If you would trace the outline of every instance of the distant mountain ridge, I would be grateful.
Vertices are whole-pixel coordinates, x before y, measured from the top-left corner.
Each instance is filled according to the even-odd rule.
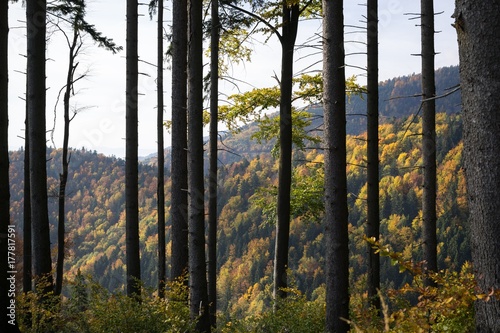
[[[421,74],[412,74],[387,80],[379,83],[379,118],[380,124],[390,123],[400,119],[404,119],[417,114],[421,103]],[[224,164],[235,162],[243,157],[250,158],[271,149],[273,143],[259,145],[250,137],[257,129],[256,124],[244,125],[239,133],[223,135],[219,146],[220,152],[219,160]],[[360,135],[366,131],[366,97],[354,95],[347,98],[346,109],[347,116],[346,130],[348,135]],[[436,70],[436,93],[438,97],[444,95],[459,84],[459,66],[442,67]],[[460,112],[461,102],[460,90],[441,98],[436,99],[436,113],[456,114]],[[158,154],[154,153],[142,158],[141,162],[152,166],[156,164]],[[316,115],[323,115],[323,110],[321,105],[309,107],[309,112]],[[165,153],[165,160],[167,166],[170,162],[170,148],[166,148]],[[315,118],[312,127],[316,127],[322,122],[322,118]]]

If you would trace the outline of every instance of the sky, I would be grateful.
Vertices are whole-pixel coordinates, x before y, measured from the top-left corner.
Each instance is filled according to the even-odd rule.
[[[72,108],[79,111],[71,123],[70,147],[83,148],[123,158],[125,153],[125,51],[114,54],[98,47],[87,37],[85,50],[80,58],[77,73],[86,73],[86,78],[78,82],[75,87],[76,94],[72,99]],[[420,72],[421,58],[413,55],[420,52],[419,2],[406,0],[379,0],[379,81]],[[139,56],[142,61],[139,67],[139,155],[144,156],[156,152],[156,68],[148,63],[156,63],[156,19],[150,20],[146,6],[139,6]],[[9,19],[10,30],[9,42],[9,149],[16,150],[24,145],[25,89],[26,48],[25,9],[18,3],[10,4]],[[265,44],[263,39],[257,39],[250,46],[253,51],[251,63],[231,64],[228,74],[236,77],[243,82],[238,87],[221,82],[221,99],[228,95],[258,87],[276,86],[275,73],[280,73],[281,50],[276,37],[271,37]],[[58,148],[62,147],[62,102],[56,107],[57,96],[65,81],[68,49],[62,33],[54,31],[50,35],[47,47],[47,130],[54,128],[54,114],[56,114],[55,129],[52,141],[50,131],[47,136],[49,146]],[[87,20],[105,35],[124,47],[126,28],[125,22],[126,1],[114,0],[89,0]],[[435,19],[436,39],[436,68],[458,64],[457,41],[451,18],[454,8],[454,0],[435,0]],[[366,7],[359,4],[364,0],[344,0],[346,54],[366,52],[366,35],[353,26],[363,26]],[[321,70],[320,55],[311,55],[312,48],[301,48],[296,51],[295,71]],[[359,83],[364,84],[364,71],[358,68],[366,68],[366,55],[351,55],[346,57],[346,76],[357,75]],[[319,20],[301,22],[296,45],[301,45],[313,36],[322,34]],[[171,89],[170,72],[167,67],[165,74],[165,119],[170,119]],[[165,10],[165,25],[168,30],[171,23],[169,1]],[[165,131],[165,145],[169,146],[171,142],[170,132]]]

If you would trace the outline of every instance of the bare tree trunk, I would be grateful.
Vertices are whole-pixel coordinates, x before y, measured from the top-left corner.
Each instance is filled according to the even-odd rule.
[[[32,234],[31,211],[30,185],[29,156],[29,138],[28,131],[29,127],[28,122],[28,113],[26,107],[25,128],[24,171],[24,183],[23,226],[23,292],[26,293],[32,290]]]
[[[349,331],[349,325],[342,319],[349,319],[349,269],[347,188],[346,171],[346,127],[345,104],[345,69],[343,1],[323,0],[323,62],[325,135],[325,231],[326,253],[326,332],[343,333]]]
[[[210,332],[209,309],[207,290],[205,243],[204,173],[203,148],[203,59],[202,13],[202,2],[197,0],[189,1],[188,77],[188,190],[189,194],[188,209],[189,253],[190,310],[192,319],[198,319],[196,327],[198,332]]]
[[[127,0],[127,32],[126,55],[127,70],[126,75],[126,182],[126,255],[127,277],[127,295],[132,296],[139,296],[141,291],[138,283],[141,277],[140,264],[139,231],[138,200],[138,5],[137,0]]]
[[[73,39],[70,47],[68,68],[66,86],[64,97],[64,123],[62,157],[62,171],[60,174],[60,183],[58,201],[59,205],[58,218],[58,247],[56,268],[55,294],[60,295],[62,290],[65,249],[65,197],[68,174],[69,162],[70,158],[68,150],[69,150],[69,129],[71,120],[70,115],[70,98],[74,80],[74,74],[77,66],[74,62],[78,53],[79,48],[78,43],[79,31],[75,28],[73,28]]]
[[[170,213],[172,226],[171,280],[182,277],[188,271],[188,219],[187,168],[187,56],[187,0],[173,0],[172,17],[172,119],[172,149],[171,174],[172,180]]]
[[[485,293],[498,290],[500,286],[500,212],[498,206],[500,195],[498,188],[500,181],[500,112],[500,100],[497,95],[500,90],[500,33],[500,3],[495,1],[473,2],[462,0],[457,0],[454,18],[458,36],[459,48],[463,122],[464,160],[470,216],[471,241],[472,257],[475,271],[475,275],[480,292]],[[476,332],[500,332],[500,300],[492,297],[489,301],[479,300],[475,303],[476,325]]]
[[[17,239],[12,238],[16,233],[9,229],[15,229],[15,226],[10,225],[10,198],[9,175],[8,134],[8,34],[9,30],[8,23],[8,1],[4,1],[0,6],[0,253],[1,257],[0,272],[0,289],[1,291],[0,302],[2,318],[0,321],[0,331],[8,333],[11,332],[19,332],[15,318],[11,314],[11,302],[15,302],[16,292],[11,288],[15,270],[14,253],[12,246]]]
[[[380,231],[379,196],[379,136],[378,132],[379,122],[379,112],[378,108],[379,104],[378,83],[378,0],[368,0],[367,9],[367,49],[368,47],[367,72],[368,76],[367,81],[367,159],[367,184],[368,188],[367,193],[367,237],[373,238],[378,242]],[[370,245],[368,245],[368,296],[370,304],[380,310],[380,300],[378,296],[378,291],[380,288],[380,259],[379,254],[374,251]]]
[[[27,74],[28,90],[27,99],[29,119],[28,123],[29,127],[28,134],[30,141],[29,150],[30,162],[30,175],[31,209],[33,240],[34,266],[34,276],[39,281],[42,277],[47,279],[43,289],[44,294],[53,290],[53,279],[51,274],[52,266],[50,242],[50,234],[48,212],[46,158],[46,112],[45,108],[46,102],[45,66],[46,4],[45,0],[27,0]]]
[[[165,196],[164,173],[164,125],[163,117],[164,109],[163,86],[163,6],[163,0],[158,0],[157,45],[157,132],[158,169],[157,191],[158,201],[157,205],[158,211],[158,291],[160,298],[164,298],[166,277],[166,255],[165,232]]]
[[[282,6],[282,21],[283,25],[282,30],[282,38],[281,42],[282,50],[281,84],[280,107],[280,153],[278,183],[278,192],[277,215],[275,252],[274,269],[274,298],[286,298],[286,293],[283,289],[287,287],[288,252],[289,248],[290,208],[290,198],[292,171],[292,93],[293,63],[294,49],[298,27],[298,19],[300,14],[299,7],[299,3],[289,6],[287,1],[283,1]]]
[[[434,45],[434,17],[433,0],[421,0],[421,10],[422,66],[423,120],[422,118],[423,141],[422,145],[424,177],[422,206],[423,220],[423,237],[424,259],[426,262],[426,270],[437,272],[437,247],[436,224],[436,144],[435,121],[435,100],[430,98],[435,97],[435,69],[434,60],[435,56]],[[426,279],[426,284],[434,284],[430,279]]]
[[[208,299],[210,311],[210,323],[212,327],[216,327],[217,293],[217,194],[218,188],[217,184],[218,174],[217,168],[218,164],[218,100],[219,45],[219,31],[220,27],[219,18],[219,5],[218,0],[212,0],[211,14],[212,20],[211,43],[210,94],[210,150],[209,181],[209,202],[208,241]]]

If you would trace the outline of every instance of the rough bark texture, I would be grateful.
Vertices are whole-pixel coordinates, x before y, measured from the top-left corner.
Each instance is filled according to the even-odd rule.
[[[283,22],[281,43],[282,51],[281,77],[280,110],[280,153],[278,183],[277,220],[276,229],[275,257],[274,266],[274,294],[275,298],[281,298],[286,297],[286,293],[283,289],[287,287],[287,277],[289,242],[290,216],[290,198],[292,171],[292,95],[293,62],[294,50],[298,27],[299,9],[299,4],[289,6],[287,2],[283,0],[282,9],[282,24]]]
[[[23,292],[27,293],[32,290],[32,237],[31,208],[30,187],[29,156],[28,113],[26,108],[25,126],[24,169],[24,192],[23,197],[24,201],[23,208],[23,278]]]
[[[192,319],[198,319],[196,327],[198,332],[210,332],[209,310],[207,288],[205,245],[204,173],[203,140],[203,69],[202,2],[197,0],[190,0],[189,5],[188,72],[188,187],[189,197],[188,204],[189,256],[190,311]]]
[[[434,60],[435,56],[434,43],[434,17],[433,0],[421,0],[421,36],[422,50],[421,54],[422,62],[422,96],[423,100],[422,111],[422,146],[424,178],[422,203],[423,225],[423,241],[424,259],[426,262],[426,270],[437,272],[437,246],[436,223],[436,144],[435,121],[435,100],[430,98],[435,97],[435,69]],[[425,284],[434,284],[431,280],[427,279]]]
[[[367,46],[368,50],[367,69],[367,88],[368,92],[367,97],[367,186],[367,237],[374,238],[378,241],[380,231],[379,198],[379,134],[378,136],[379,116],[378,105],[379,105],[378,82],[378,0],[368,0],[367,7],[367,36]],[[380,300],[378,294],[378,289],[380,289],[380,257],[369,244],[368,249],[368,275],[367,280],[369,303],[380,310]]]
[[[52,268],[48,211],[47,200],[46,144],[46,116],[45,107],[46,103],[45,62],[46,2],[42,0],[28,0],[27,5],[27,80],[28,84],[27,101],[29,118],[28,122],[29,128],[28,133],[30,140],[29,150],[30,162],[30,176],[31,210],[33,238],[34,272],[36,279],[47,278],[47,282],[44,289],[46,293],[53,290],[53,283],[51,272]]]
[[[8,34],[9,30],[8,25],[8,1],[3,1],[0,5],[0,254],[1,258],[0,271],[0,302],[2,319],[0,321],[0,332],[19,332],[15,319],[10,316],[10,309],[8,308],[15,299],[15,293],[12,293],[10,279],[13,273],[8,273],[17,270],[9,265],[14,265],[10,252],[15,252],[8,246],[13,244],[16,239],[12,238],[16,233],[9,229],[15,229],[15,226],[9,226],[10,222],[10,208],[9,169],[8,140]]]
[[[131,296],[140,294],[140,289],[138,283],[141,277],[140,264],[139,231],[138,200],[138,5],[137,0],[127,0],[126,67],[126,163],[125,168],[126,184],[125,188],[126,206],[126,255],[127,277],[127,295]]]
[[[349,279],[348,220],[346,166],[346,127],[345,104],[345,71],[344,64],[345,54],[344,50],[343,13],[343,1],[329,0],[323,0],[323,68],[324,90],[325,148],[325,231],[326,253],[326,332],[343,333],[349,331],[349,325],[342,319],[349,319]]]
[[[209,208],[208,212],[209,216],[208,227],[208,299],[210,311],[210,322],[212,327],[216,327],[217,293],[217,197],[218,186],[217,185],[218,173],[217,169],[218,165],[218,101],[219,44],[220,35],[219,14],[218,0],[212,0],[211,14],[212,20],[211,42],[210,79],[210,145],[209,186]]]
[[[157,143],[158,165],[157,195],[158,201],[157,205],[158,213],[158,292],[160,298],[164,298],[166,275],[166,255],[165,232],[165,196],[164,173],[164,122],[163,117],[164,109],[163,86],[163,11],[164,7],[163,0],[158,0],[157,6],[158,10],[157,25]]]
[[[187,0],[173,0],[172,9],[172,110],[172,145],[171,176],[172,180],[170,213],[172,226],[172,246],[171,269],[171,279],[177,279],[187,273],[188,265],[188,237],[187,210],[188,206],[187,181],[187,87]]]
[[[463,121],[464,159],[470,217],[471,241],[472,257],[478,286],[481,292],[487,293],[493,289],[497,291],[500,287],[500,211],[498,207],[500,196],[498,189],[500,181],[500,100],[497,95],[500,90],[500,33],[500,3],[492,1],[476,2],[457,0],[454,15],[459,44],[460,67]],[[476,332],[500,332],[500,301],[492,299],[488,302],[476,301]]]

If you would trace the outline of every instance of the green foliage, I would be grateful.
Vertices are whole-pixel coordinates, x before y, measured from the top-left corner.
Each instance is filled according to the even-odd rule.
[[[79,275],[71,284],[71,297],[62,299],[52,294],[42,300],[40,292],[30,292],[19,297],[19,315],[22,331],[27,333],[44,332],[112,333],[117,332],[128,333],[137,333],[190,332],[194,331],[194,323],[190,318],[189,309],[185,301],[188,293],[187,287],[181,280],[168,284],[167,299],[160,299],[150,290],[143,288],[140,300],[132,298],[120,293],[113,294],[91,280]],[[43,306],[39,305],[43,302]]]
[[[257,333],[272,332],[288,332],[299,333],[320,332],[324,332],[325,312],[325,306],[324,299],[320,299],[313,301],[308,301],[304,295],[299,291],[291,288],[287,288],[288,297],[279,301],[275,306],[276,310],[263,312],[246,318],[241,320],[231,321],[222,324],[217,331],[221,333],[240,333],[253,332]]]
[[[413,278],[411,283],[407,283],[398,289],[388,289],[385,294],[379,293],[382,304],[382,317],[377,316],[376,310],[365,308],[366,299],[362,301],[354,301],[352,325],[355,332],[457,332],[474,332],[474,302],[484,296],[476,294],[476,286],[471,264],[466,261],[459,272],[449,269],[428,273],[423,268],[423,263],[405,259],[401,253],[391,251],[389,246],[379,244],[373,239],[366,239],[381,256],[390,258],[391,262],[398,267],[400,272],[409,271]],[[423,281],[429,277],[435,282],[435,286],[426,286]]]

